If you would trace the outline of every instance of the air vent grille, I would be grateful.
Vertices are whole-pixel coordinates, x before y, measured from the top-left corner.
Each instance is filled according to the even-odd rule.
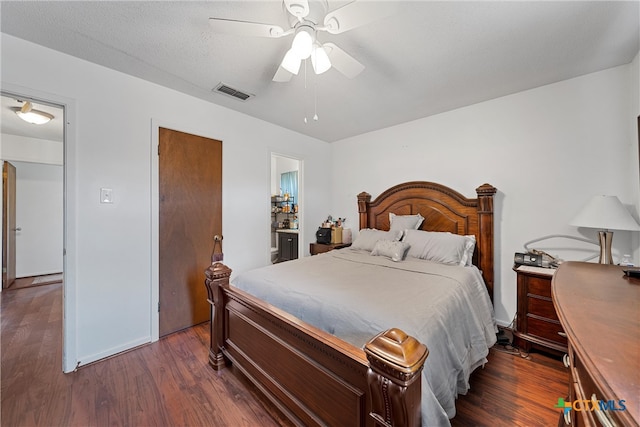
[[[215,92],[221,93],[234,98],[244,101],[254,96],[253,94],[249,94],[233,88],[223,83],[219,83],[213,90]]]

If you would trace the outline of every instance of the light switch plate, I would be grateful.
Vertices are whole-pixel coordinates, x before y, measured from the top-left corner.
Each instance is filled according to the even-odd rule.
[[[105,204],[112,204],[113,202],[113,190],[110,188],[101,188],[100,191],[100,203]]]

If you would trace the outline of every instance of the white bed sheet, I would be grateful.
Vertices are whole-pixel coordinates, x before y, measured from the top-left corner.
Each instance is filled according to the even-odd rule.
[[[392,327],[400,328],[426,345],[430,353],[425,364],[422,385],[422,424],[429,427],[450,425],[449,419],[455,415],[455,400],[458,394],[465,394],[469,388],[469,376],[474,369],[485,363],[489,348],[495,343],[497,329],[489,296],[479,270],[475,267],[461,267],[435,263],[410,257],[400,262],[394,262],[384,257],[371,256],[369,252],[350,249],[343,249],[261,268],[242,273],[232,280],[233,285],[283,310],[360,348],[375,335]]]

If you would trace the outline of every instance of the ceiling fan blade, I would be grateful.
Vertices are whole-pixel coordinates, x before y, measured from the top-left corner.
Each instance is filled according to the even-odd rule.
[[[292,79],[293,74],[288,71],[281,66],[279,66],[272,80],[275,82],[288,82]]]
[[[330,12],[325,16],[324,23],[327,31],[332,34],[338,34],[369,23],[381,19],[394,13],[397,9],[397,4],[392,1],[378,2],[354,1]]]
[[[209,18],[210,27],[211,27],[213,31],[220,33],[243,36],[267,37],[272,38],[278,38],[292,33],[292,30],[284,31],[282,27],[276,25],[243,21],[215,18]]]
[[[302,18],[306,17],[309,13],[309,7],[308,0],[284,0],[284,4],[288,12],[297,18]]]
[[[337,46],[333,43],[325,43],[323,46],[328,56],[333,67],[350,79],[355,77],[363,71],[365,67],[353,57]]]

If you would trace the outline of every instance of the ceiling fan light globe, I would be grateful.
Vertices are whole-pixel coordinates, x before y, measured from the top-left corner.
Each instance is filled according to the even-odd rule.
[[[283,68],[293,74],[297,75],[299,71],[301,63],[300,59],[297,55],[292,48],[286,53],[281,64]]]
[[[331,63],[329,58],[324,48],[316,43],[313,48],[311,56],[312,64],[315,74],[321,74],[325,72],[331,68]]]
[[[311,55],[313,47],[314,39],[312,32],[314,30],[310,27],[306,26],[302,26],[297,31],[293,41],[291,48],[300,59],[306,59]]]

